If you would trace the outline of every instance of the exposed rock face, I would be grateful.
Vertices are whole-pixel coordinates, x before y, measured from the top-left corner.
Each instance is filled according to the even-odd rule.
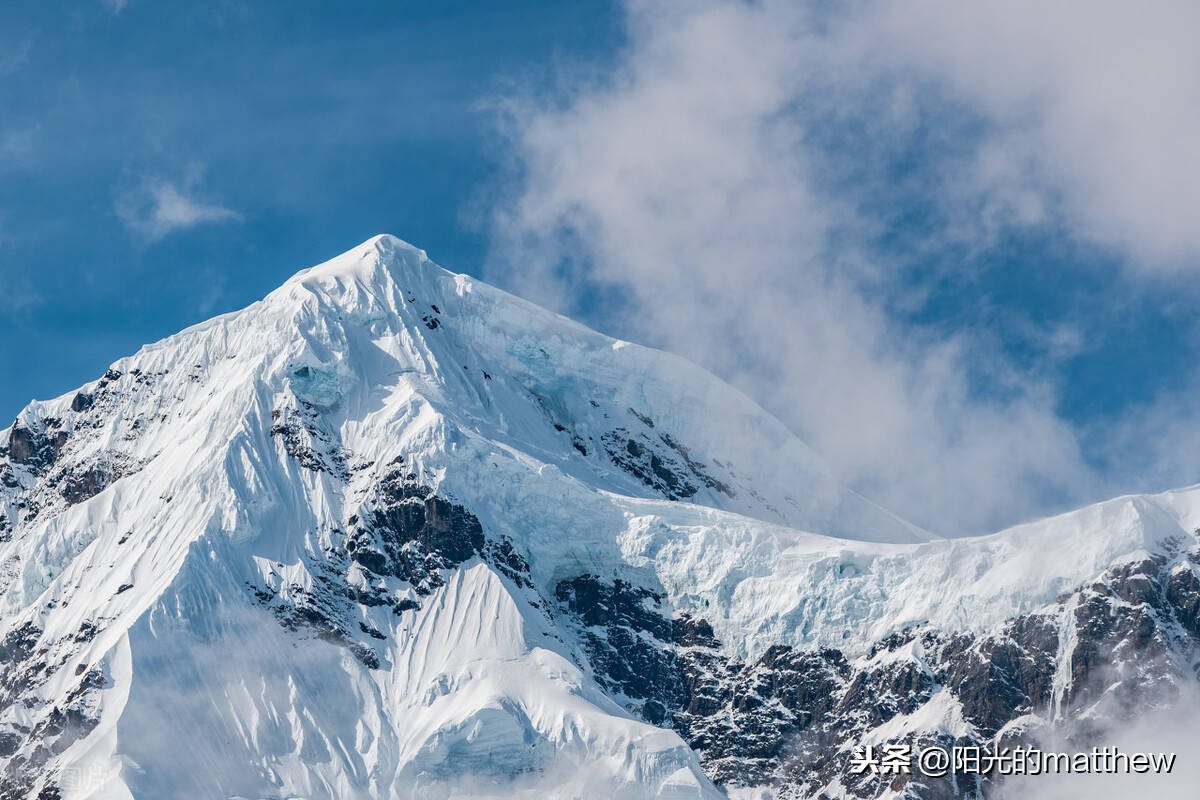
[[[352,531],[345,544],[351,559],[375,575],[396,577],[412,585],[418,594],[427,594],[439,581],[437,570],[453,567],[482,552],[485,540],[480,522],[464,508],[438,497],[433,490],[416,483],[416,474],[397,471],[385,477],[379,486],[373,503],[362,518],[351,518]]]
[[[601,438],[605,452],[615,465],[635,477],[644,484],[672,500],[691,499],[703,485],[731,497],[735,494],[727,484],[710,474],[707,466],[694,460],[686,447],[665,433],[655,433],[653,420],[633,409],[628,410],[641,424],[644,429],[634,432],[622,426],[604,433]],[[575,444],[578,450],[582,443]]]
[[[9,457],[13,463],[24,465],[39,472],[44,470],[54,463],[67,440],[68,436],[64,431],[56,430],[60,422],[52,419],[45,422],[45,428],[37,430],[22,426],[18,421],[14,423],[10,431]]]
[[[279,438],[283,445],[285,452],[306,469],[327,473],[336,478],[344,481],[349,479],[348,454],[341,446],[336,436],[323,426],[318,409],[311,403],[299,400],[296,406],[273,410],[270,436]]]
[[[1176,542],[1160,555],[1118,566],[1039,613],[1016,617],[989,634],[946,633],[930,628],[912,628],[878,642],[865,657],[849,660],[835,649],[800,650],[776,645],[746,665],[725,658],[705,621],[670,617],[655,592],[618,581],[608,583],[588,574],[558,584],[558,607],[579,625],[589,664],[602,684],[650,722],[675,727],[701,755],[707,771],[718,783],[739,786],[777,785],[800,797],[816,796],[838,782],[858,797],[871,798],[913,782],[908,796],[926,798],[987,796],[993,782],[965,775],[928,778],[919,775],[855,775],[850,770],[850,751],[887,723],[918,714],[928,703],[951,711],[962,723],[955,735],[919,730],[884,742],[911,744],[915,750],[932,744],[997,745],[1037,739],[1031,719],[1081,730],[1078,714],[1101,703],[1114,720],[1162,702],[1197,678],[1193,664],[1200,649],[1200,551]]]
[[[664,723],[668,709],[688,708],[697,688],[689,683],[690,678],[705,678],[698,672],[691,676],[684,668],[682,648],[696,648],[715,660],[717,643],[708,623],[688,617],[674,618],[663,614],[661,596],[647,589],[635,587],[623,581],[605,582],[592,575],[583,575],[556,585],[557,602],[578,620],[588,659],[599,681],[611,694],[642,702],[637,707],[648,721],[658,724]]]
[[[415,473],[409,473],[398,460],[373,491],[360,512],[348,520],[349,533],[338,528],[324,533],[329,544],[321,558],[311,558],[304,566],[309,582],[286,585],[278,581],[248,587],[260,603],[269,606],[282,625],[293,630],[311,630],[322,640],[346,647],[366,666],[376,670],[383,665],[370,640],[383,641],[388,637],[365,620],[360,610],[389,605],[396,616],[420,607],[420,600],[445,583],[447,572],[474,558],[480,558],[520,585],[528,586],[528,564],[507,539],[488,540],[478,519],[462,506],[438,496],[435,490],[417,482]]]
[[[137,469],[136,462],[118,451],[108,451],[98,455],[83,466],[65,469],[57,480],[50,482],[59,487],[62,498],[70,505],[75,505],[98,494],[115,481]]]
[[[0,755],[9,758],[0,779],[0,797],[23,797],[35,788],[48,761],[94,730],[99,721],[96,710],[99,692],[112,685],[101,668],[82,665],[75,670],[71,689],[66,695],[64,704],[46,708],[39,706],[38,691],[55,672],[68,662],[80,643],[95,635],[96,625],[90,622],[84,624],[72,637],[47,641],[43,631],[30,621],[9,633],[0,643],[0,708],[23,706],[27,711],[27,723],[11,721],[0,723]]]
[[[102,445],[102,429],[113,421],[112,410],[136,393],[143,402],[143,411],[129,419],[119,420],[120,440],[132,441],[167,418],[165,409],[171,402],[154,390],[158,376],[135,370],[127,374],[110,369],[95,385],[94,391],[76,393],[65,415],[17,419],[10,428],[7,445],[0,447],[0,542],[19,523],[31,522],[40,515],[82,502],[98,494],[114,482],[141,469],[149,459],[138,459],[120,449]]]

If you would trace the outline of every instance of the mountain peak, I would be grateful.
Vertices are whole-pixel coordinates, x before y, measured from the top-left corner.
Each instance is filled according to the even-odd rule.
[[[293,278],[266,299],[144,348],[77,392],[31,407],[0,439],[0,797],[114,800],[177,796],[180,785],[203,796],[348,798],[462,795],[454,780],[468,773],[507,797],[532,780],[527,796],[721,797],[709,777],[734,783],[771,781],[784,749],[817,729],[837,763],[799,759],[816,785],[841,785],[845,744],[889,735],[875,708],[910,708],[895,724],[953,718],[952,736],[990,735],[1011,719],[1087,697],[1071,647],[1109,647],[1087,631],[1130,637],[1178,616],[1200,640],[1200,555],[1191,556],[1200,503],[1191,493],[1113,503],[984,538],[938,541],[842,487],[814,453],[753,401],[683,358],[620,342],[465,276],[447,272],[395,236],[378,236]],[[1127,615],[1140,597],[1163,601],[1149,617],[1111,621],[1087,584],[1102,573]],[[95,776],[96,790],[74,791],[77,775]]]
[[[428,274],[445,275],[449,273],[429,259],[427,252],[391,234],[378,234],[356,246],[324,262],[297,272],[280,289],[285,290],[294,285],[312,286],[330,281],[343,285],[349,282],[357,282],[366,286],[378,285],[381,281],[405,283]]]

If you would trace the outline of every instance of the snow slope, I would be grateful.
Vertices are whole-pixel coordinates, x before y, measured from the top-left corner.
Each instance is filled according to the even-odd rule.
[[[263,300],[148,346],[78,392],[29,406],[0,438],[0,659],[0,759],[22,797],[56,784],[66,800],[187,797],[304,798],[500,796],[720,797],[680,734],[648,722],[597,683],[576,634],[555,609],[564,582],[586,574],[647,588],[672,616],[706,619],[729,658],[752,660],[774,645],[833,646],[857,658],[885,635],[918,624],[976,632],[1040,608],[1112,567],[1189,537],[1200,521],[1200,489],[1117,500],[985,537],[944,541],[906,523],[840,485],[814,453],[750,400],[685,360],[606,337],[429,261],[422,250],[382,235],[294,277]],[[439,554],[413,540],[374,552],[385,511],[423,505],[424,537],[451,533]]]

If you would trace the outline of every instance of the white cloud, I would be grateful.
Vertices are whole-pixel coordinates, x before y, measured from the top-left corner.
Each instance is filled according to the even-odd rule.
[[[839,35],[862,60],[863,69],[938,84],[993,123],[980,152],[982,162],[1033,165],[1024,175],[989,174],[985,165],[978,177],[985,186],[992,178],[1018,192],[1016,203],[1036,207],[1058,198],[1076,232],[1126,251],[1137,268],[1156,270],[1200,267],[1200,226],[1195,225],[1195,210],[1200,204],[1200,50],[1195,45],[1195,32],[1200,29],[1200,6],[1188,0],[1168,0],[1147,4],[1099,0],[1046,3],[1029,0],[987,0],[965,4],[951,0],[918,0],[904,3],[877,2],[859,7],[859,13],[844,20]]]
[[[942,338],[899,325],[872,300],[879,289],[900,291],[884,265],[871,263],[855,246],[876,224],[821,188],[808,122],[837,111],[837,87],[876,91],[862,74],[848,80],[840,51],[850,33],[832,34],[791,3],[710,2],[683,4],[633,3],[629,8],[630,45],[617,71],[604,82],[576,85],[557,98],[509,98],[504,118],[519,168],[516,192],[495,216],[497,261],[509,265],[509,282],[521,291],[561,305],[587,283],[620,288],[630,299],[629,322],[643,337],[695,359],[743,387],[805,437],[853,484],[900,513],[948,534],[974,532],[1038,512],[1052,499],[1077,498],[1093,483],[1070,426],[1055,415],[1053,389],[1002,364],[984,365],[1007,389],[1004,400],[974,398],[966,370],[976,343],[966,335]],[[892,92],[887,118],[902,128],[913,111],[903,92]],[[1039,216],[1038,202],[1029,199],[1022,214]]]
[[[164,180],[148,180],[136,187],[118,194],[115,205],[117,215],[129,230],[148,242],[157,241],[174,232],[200,225],[236,221],[242,218],[240,214],[219,204],[204,201],[195,196],[194,178],[190,178],[181,185]]]
[[[1024,372],[998,354],[995,330],[965,328],[952,335],[901,323],[897,310],[920,309],[926,294],[899,272],[951,243],[969,254],[952,269],[981,270],[972,259],[1024,227],[1055,230],[1123,256],[1129,278],[1200,267],[1200,148],[1200,49],[1194,48],[1200,5],[1173,0],[1146,6],[1114,2],[867,2],[838,6],[732,0],[655,3],[627,2],[629,44],[610,74],[566,84],[555,96],[505,97],[502,117],[516,167],[493,223],[497,262],[514,288],[564,309],[585,288],[614,289],[628,300],[626,330],[697,360],[742,387],[804,436],[853,484],[906,516],[948,534],[984,529],[1144,482],[1146,474],[1108,453],[1112,441],[1139,442],[1167,458],[1157,470],[1187,483],[1193,462],[1172,445],[1180,436],[1147,429],[1145,419],[1160,420],[1164,432],[1181,399],[1165,397],[1139,419],[1123,420],[1105,437],[1075,428],[1056,413],[1055,369],[1093,346],[1072,321],[1008,318],[1039,355],[1037,370]],[[893,195],[931,204],[937,230],[881,257],[873,244],[907,209],[877,206]],[[920,169],[899,179],[889,167],[910,157],[920,147]],[[1083,458],[1080,441],[1115,467],[1097,472]],[[981,397],[974,389],[981,374],[999,391]]]
[[[1059,774],[1049,771],[1034,775],[1014,776],[1001,780],[995,795],[998,800],[1125,800],[1131,797],[1153,797],[1157,800],[1189,800],[1195,796],[1200,776],[1200,767],[1192,756],[1200,731],[1195,709],[1200,708],[1200,697],[1193,686],[1184,683],[1175,690],[1165,690],[1164,696],[1141,699],[1136,709],[1113,712],[1110,723],[1102,724],[1103,716],[1094,713],[1084,721],[1070,721],[1039,745],[1044,753],[1090,753],[1092,747],[1113,748],[1129,757],[1137,753],[1168,756],[1174,754],[1170,772],[1154,773],[1120,772],[1088,774]],[[1124,769],[1125,762],[1116,765]]]

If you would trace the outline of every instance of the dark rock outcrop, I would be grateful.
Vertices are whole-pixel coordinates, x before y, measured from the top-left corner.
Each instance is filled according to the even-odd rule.
[[[477,556],[519,586],[529,587],[529,564],[508,539],[487,539],[479,520],[466,508],[438,495],[435,490],[420,483],[401,465],[386,474],[375,487],[371,498],[348,522],[347,529],[328,531],[330,540],[339,543],[305,565],[312,579],[307,585],[247,585],[259,603],[268,606],[286,629],[312,632],[322,640],[348,648],[361,663],[372,669],[387,668],[372,643],[387,640],[387,635],[368,622],[366,611],[386,605],[396,616],[420,607],[420,599],[445,583],[446,572]]]
[[[313,404],[299,400],[297,405],[273,410],[270,436],[280,439],[286,453],[306,469],[326,473],[342,481],[349,480],[350,473],[347,463],[349,454],[341,445],[337,437],[322,425],[319,410]]]
[[[1200,653],[1200,549],[1185,554],[1179,542],[1164,554],[1115,567],[1045,610],[1013,618],[987,634],[946,633],[932,628],[911,628],[888,636],[855,661],[828,647],[806,650],[776,645],[748,664],[737,663],[723,656],[707,622],[673,616],[661,596],[649,589],[585,574],[557,584],[558,609],[577,625],[589,667],[601,685],[650,722],[675,728],[700,754],[708,774],[720,784],[748,786],[770,784],[786,788],[786,796],[818,796],[824,788],[839,783],[861,799],[904,789],[911,798],[989,797],[994,777],[956,774],[931,779],[914,771],[895,775],[851,772],[849,752],[870,733],[897,717],[918,713],[925,704],[936,701],[957,708],[969,733],[958,738],[943,730],[920,731],[891,743],[911,745],[914,753],[928,746],[987,745],[1024,741],[1024,727],[1005,727],[1029,715],[1072,728],[1080,711],[1100,705],[1115,720],[1170,697],[1198,676],[1182,668],[1178,654]],[[1056,698],[1056,676],[1069,676]]]
[[[694,458],[686,447],[668,434],[655,431],[653,421],[632,409],[628,410],[641,422],[643,429],[635,432],[620,426],[600,436],[604,450],[613,464],[672,501],[694,497],[702,486],[733,497],[735,492],[728,484],[712,475],[707,466]]]

